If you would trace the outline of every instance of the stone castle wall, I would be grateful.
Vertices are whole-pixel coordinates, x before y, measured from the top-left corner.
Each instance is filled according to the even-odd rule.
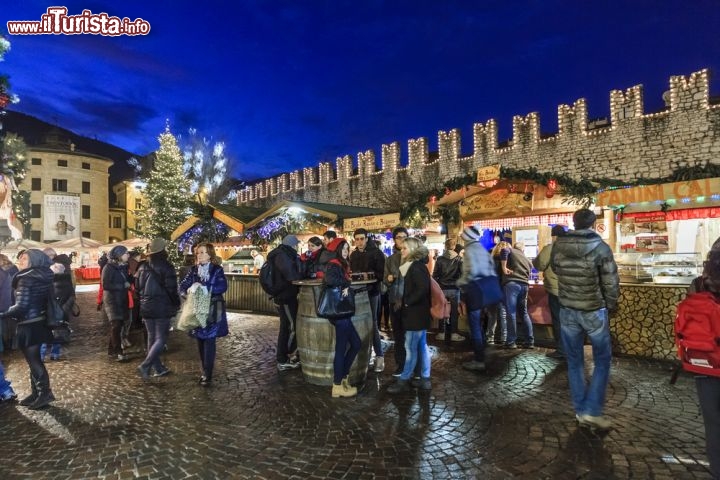
[[[588,123],[586,99],[558,107],[558,133],[547,138],[540,138],[540,116],[535,112],[513,118],[513,137],[507,146],[499,146],[497,124],[494,119],[473,125],[473,155],[461,157],[461,135],[458,129],[438,132],[438,156],[431,159],[427,138],[409,139],[407,147],[407,165],[401,165],[401,148],[398,142],[381,146],[381,168],[377,170],[374,150],[359,152],[355,163],[350,155],[337,158],[334,168],[329,162],[283,174],[249,186],[238,193],[238,204],[267,207],[282,200],[290,200],[378,207],[383,199],[378,199],[378,192],[402,190],[404,184],[439,186],[451,179],[474,172],[481,166],[496,164],[515,169],[537,168],[541,172],[565,173],[575,179],[604,177],[630,181],[640,178],[657,178],[669,175],[679,166],[720,163],[720,105],[711,105],[709,101],[709,71],[703,70],[685,76],[670,77],[669,107],[660,113],[644,114],[642,85],[623,90],[613,90],[610,94],[610,124],[599,128]]]

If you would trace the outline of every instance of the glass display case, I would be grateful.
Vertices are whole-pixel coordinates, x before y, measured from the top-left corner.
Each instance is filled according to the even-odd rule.
[[[694,278],[701,274],[703,263],[700,253],[655,253],[653,256],[653,282],[660,284],[690,284]]]
[[[694,278],[702,273],[702,261],[700,253],[646,253],[634,252],[632,253],[616,253],[615,258],[621,283],[633,283],[652,282],[658,284],[690,284]]]
[[[619,279],[621,283],[632,283],[653,282],[653,254],[649,253],[634,253],[615,253],[615,259],[618,269]]]

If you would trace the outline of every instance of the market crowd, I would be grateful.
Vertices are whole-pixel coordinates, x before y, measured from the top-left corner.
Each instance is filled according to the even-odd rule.
[[[372,352],[370,368],[380,375],[386,367],[381,329],[392,335],[396,380],[386,388],[389,394],[401,394],[415,388],[426,391],[432,390],[428,331],[433,329],[432,292],[435,282],[450,305],[448,317],[440,319],[436,340],[447,342],[467,341],[458,331],[458,319],[462,312],[467,316],[472,354],[462,367],[480,374],[486,370],[485,356],[487,347],[534,349],[535,343],[527,302],[532,270],[542,272],[549,303],[557,349],[547,355],[567,363],[569,393],[578,424],[606,431],[612,423],[603,413],[611,363],[610,314],[616,309],[619,295],[619,278],[612,250],[594,230],[595,213],[583,208],[573,214],[573,231],[558,225],[552,228],[552,241],[532,261],[525,256],[522,243],[500,242],[489,252],[481,242],[481,232],[471,225],[463,229],[459,241],[449,238],[441,254],[430,253],[422,238],[410,236],[407,229],[399,226],[392,231],[392,252],[386,257],[376,240],[363,228],[354,230],[351,243],[331,230],[308,240],[306,252],[298,252],[300,241],[294,234],[286,235],[278,246],[264,256],[253,250],[253,271],[263,277],[264,263],[273,273],[267,277],[280,318],[275,362],[279,371],[299,369],[303,360],[297,345],[298,280],[313,279],[324,289],[336,292],[338,303],[354,295],[353,281],[362,280],[362,290],[367,292],[372,326],[368,334]],[[112,361],[128,362],[129,330],[142,324],[145,332],[145,357],[136,370],[143,380],[172,373],[162,360],[173,319],[182,306],[182,299],[201,290],[209,303],[206,320],[187,332],[197,345],[200,372],[197,383],[205,388],[212,384],[217,339],[229,334],[224,297],[228,285],[221,262],[210,242],[194,245],[194,263],[179,279],[168,257],[165,240],[155,238],[141,255],[119,244],[100,259],[102,271],[97,305],[108,326],[107,354]],[[18,403],[33,410],[44,408],[55,400],[45,359],[56,360],[62,357],[61,337],[47,323],[49,302],[56,298],[68,322],[77,312],[70,258],[48,250],[29,249],[19,253],[16,264],[0,254],[0,318],[3,338],[21,351],[28,365],[30,393]],[[358,392],[349,375],[363,343],[353,319],[353,310],[327,318],[335,332],[331,397],[354,397]],[[717,476],[720,466],[720,377],[698,377],[697,386],[705,423],[711,469]],[[711,249],[701,277],[694,282],[691,290],[712,292],[720,302],[720,238]],[[0,364],[0,401],[14,401],[15,393]],[[584,347],[586,337],[591,343],[594,368],[586,379]],[[497,300],[488,300],[497,291]]]

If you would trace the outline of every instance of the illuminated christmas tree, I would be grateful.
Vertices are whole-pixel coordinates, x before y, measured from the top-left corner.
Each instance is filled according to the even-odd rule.
[[[184,172],[184,161],[175,136],[171,133],[168,125],[165,131],[159,137],[160,148],[155,153],[154,165],[148,176],[144,194],[147,204],[146,209],[135,212],[140,220],[140,233],[147,238],[158,238],[169,239],[173,231],[187,219],[190,214],[189,202],[190,198],[190,183]]]

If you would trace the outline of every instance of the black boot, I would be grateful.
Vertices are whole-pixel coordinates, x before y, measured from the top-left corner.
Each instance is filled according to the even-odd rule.
[[[32,410],[37,410],[48,406],[55,398],[50,388],[49,374],[46,371],[41,377],[37,379],[36,384],[38,395],[36,399],[28,408]]]
[[[24,398],[19,402],[19,405],[24,406],[28,406],[32,404],[38,397],[38,393],[34,377],[30,373],[31,387],[31,394]]]
[[[406,392],[410,391],[410,385],[409,380],[398,379],[396,382],[388,387],[387,392],[393,394]]]
[[[485,358],[485,346],[483,341],[474,339],[472,341],[473,344],[474,360],[478,362],[484,362]]]

